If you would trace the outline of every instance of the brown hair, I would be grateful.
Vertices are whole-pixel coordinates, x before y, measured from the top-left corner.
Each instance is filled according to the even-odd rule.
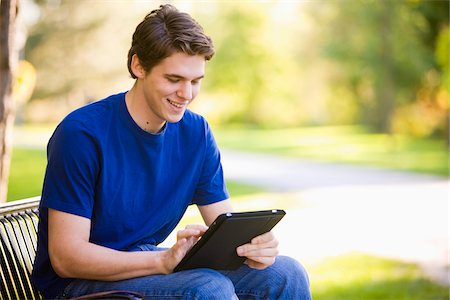
[[[210,60],[214,54],[213,44],[211,38],[204,33],[203,29],[189,14],[178,11],[173,5],[165,4],[150,12],[137,27],[133,35],[131,48],[128,53],[128,70],[133,78],[137,78],[133,73],[131,69],[131,60],[134,54],[136,54],[145,71],[148,72],[162,60],[176,52],[182,52],[191,55],[204,55],[206,60]]]

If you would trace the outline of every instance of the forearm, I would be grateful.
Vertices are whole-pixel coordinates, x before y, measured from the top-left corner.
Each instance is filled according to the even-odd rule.
[[[90,219],[55,210],[49,208],[49,236],[48,247],[50,259],[55,272],[62,277],[109,281],[119,280],[155,274],[166,274],[171,273],[180,260],[198,239],[208,228],[203,225],[189,225],[184,229],[177,232],[177,241],[170,249],[163,251],[142,251],[132,252],[118,251],[89,242],[91,223]]]
[[[171,266],[170,261],[166,251],[157,251],[153,252],[149,251],[128,252],[118,251],[89,242],[90,228],[90,220],[86,218],[66,213],[51,209],[49,209],[49,236],[48,247],[50,260],[55,271],[59,276],[71,278],[90,279],[109,281],[118,280],[153,274],[167,273],[172,271],[169,266]]]
[[[161,274],[169,272],[164,265],[164,256],[168,254],[164,251],[147,251],[127,252],[114,250],[87,242],[81,242],[69,247],[64,247],[64,249],[57,249],[50,255],[53,267],[60,277],[65,277],[108,281],[112,281],[125,279],[154,274]]]

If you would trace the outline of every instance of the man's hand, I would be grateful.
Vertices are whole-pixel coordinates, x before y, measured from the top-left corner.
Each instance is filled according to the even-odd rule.
[[[250,243],[237,247],[237,255],[248,258],[245,262],[249,267],[256,269],[264,269],[271,265],[275,262],[275,259],[279,252],[277,246],[278,248],[278,241],[275,237],[272,232],[268,232],[252,239]]]
[[[176,266],[182,259],[188,251],[205,232],[209,228],[204,225],[187,225],[186,228],[177,232],[177,242],[169,249],[166,252],[163,263],[166,275],[167,274],[171,273]]]

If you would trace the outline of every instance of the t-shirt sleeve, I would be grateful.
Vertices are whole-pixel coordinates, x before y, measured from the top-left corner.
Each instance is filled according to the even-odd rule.
[[[96,141],[85,126],[80,122],[73,120],[64,120],[56,129],[48,144],[47,155],[48,162],[44,182],[42,197],[43,206],[57,210],[77,215],[88,218],[92,217],[93,202],[96,179],[99,171],[99,158]]]
[[[206,205],[221,201],[229,198],[229,194],[226,187],[221,160],[220,152],[218,148],[211,130],[206,121],[205,122],[205,143],[206,141],[204,159],[202,169],[192,203],[199,205]]]

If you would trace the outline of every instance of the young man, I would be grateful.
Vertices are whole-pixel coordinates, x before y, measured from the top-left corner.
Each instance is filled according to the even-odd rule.
[[[195,299],[265,298],[276,299],[310,299],[309,286],[306,273],[296,261],[287,257],[277,257],[277,241],[271,232],[255,238],[250,243],[237,248],[237,253],[246,258],[246,263],[236,271],[221,271],[198,269],[173,273],[174,268],[188,250],[207,229],[205,225],[191,225],[178,232],[176,244],[168,249],[156,248],[175,227],[190,204],[197,205],[206,225],[210,225],[219,214],[232,210],[224,181],[219,152],[208,124],[203,118],[187,109],[188,104],[196,98],[204,75],[205,64],[214,54],[211,40],[191,17],[169,5],[164,5],[149,14],[136,28],[128,58],[128,70],[136,82],[128,92],[110,96],[72,112],[58,126],[48,144],[48,162],[41,201],[38,250],[32,280],[46,298],[70,298],[97,292],[116,290],[134,290],[148,297]]]

